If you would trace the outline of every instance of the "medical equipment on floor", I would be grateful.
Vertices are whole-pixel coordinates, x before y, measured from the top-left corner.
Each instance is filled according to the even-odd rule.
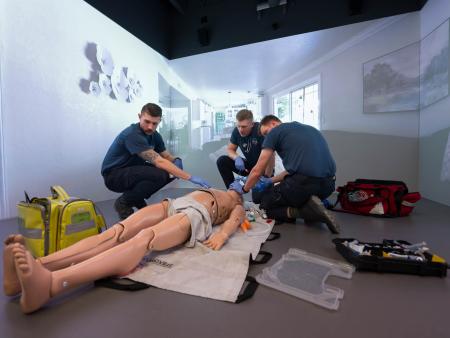
[[[19,233],[24,236],[26,245],[34,257],[42,257],[67,247],[85,238],[99,233],[105,226],[105,220],[91,200],[73,197],[70,197],[64,189],[60,186],[51,186],[51,196],[42,198],[38,197],[29,198],[28,194],[25,191],[25,200],[17,203]]]
[[[333,260],[303,251],[292,247],[281,259],[272,266],[264,269],[256,278],[259,283],[326,308],[334,310],[338,309],[340,302],[344,295],[343,290],[325,283],[329,276],[335,276],[347,279],[351,279],[355,268],[349,264]]]
[[[380,243],[375,243],[363,242],[353,238],[337,238],[332,241],[336,246],[337,251],[348,261],[355,266],[357,270],[366,270],[370,271],[415,274],[423,276],[434,276],[445,277],[449,266],[445,259],[431,252],[431,251],[425,242],[412,244],[406,241],[385,239]]]

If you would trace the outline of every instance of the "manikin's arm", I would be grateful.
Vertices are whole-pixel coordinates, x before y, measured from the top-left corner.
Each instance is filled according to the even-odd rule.
[[[182,179],[189,180],[192,176],[190,174],[182,170],[176,166],[169,160],[163,157],[152,149],[150,149],[140,153],[139,154],[140,157],[154,165],[158,168],[162,169],[175,176]]]
[[[211,235],[209,239],[203,242],[205,245],[214,250],[219,250],[233,233],[237,230],[240,225],[244,220],[245,215],[245,211],[242,205],[237,205],[232,211],[229,218],[222,224],[219,231]]]
[[[227,153],[229,157],[233,160],[235,160],[239,155],[237,154],[237,150],[238,146],[232,143],[229,143],[227,147]]]
[[[274,153],[272,149],[266,148],[261,151],[260,157],[259,155],[258,161],[249,174],[245,184],[243,188],[247,192],[249,192],[254,186],[258,181],[259,177],[264,173],[270,160]]]

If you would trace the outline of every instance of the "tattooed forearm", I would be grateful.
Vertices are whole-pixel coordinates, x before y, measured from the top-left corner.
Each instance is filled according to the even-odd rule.
[[[153,164],[155,163],[155,162],[160,156],[158,153],[151,149],[149,150],[147,150],[139,154],[145,160]]]

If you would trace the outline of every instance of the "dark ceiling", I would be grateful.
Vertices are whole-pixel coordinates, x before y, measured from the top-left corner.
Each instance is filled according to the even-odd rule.
[[[428,0],[130,0],[126,1],[114,0],[84,0],[148,45],[169,59],[173,59],[223,49],[293,35],[365,21],[420,10]]]

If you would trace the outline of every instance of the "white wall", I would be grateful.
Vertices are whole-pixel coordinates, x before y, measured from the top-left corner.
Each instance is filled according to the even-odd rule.
[[[420,169],[419,173],[420,181],[420,190],[423,196],[429,199],[445,204],[450,205],[450,181],[441,179],[441,170],[443,165],[444,151],[448,152],[447,145],[448,138],[450,134],[450,97],[448,96],[427,107],[421,109],[420,114]],[[421,23],[421,38],[424,38],[443,22],[450,17],[450,1],[446,0],[429,0],[421,11],[420,15]],[[450,154],[447,153],[447,159]]]
[[[2,102],[2,66],[3,46],[0,39],[0,217],[5,214],[6,206],[5,189],[4,182],[4,178],[3,147],[4,142],[3,139],[3,125]],[[0,19],[0,36],[4,35],[3,34],[3,25]],[[3,3],[4,2],[0,1],[0,13],[4,11],[2,7]]]
[[[420,40],[420,16],[418,12],[404,15],[378,20],[374,25],[330,52],[306,67],[299,67],[299,72],[265,92],[267,98],[265,111],[273,113],[273,96],[320,75],[320,97],[321,127],[333,153],[337,166],[337,184],[341,185],[348,181],[358,178],[388,179],[405,181],[412,190],[418,189],[418,145],[419,111],[367,114],[363,113],[363,63],[392,52]]]
[[[0,46],[1,92],[6,188],[6,210],[0,218],[15,216],[15,204],[23,198],[23,191],[27,190],[32,195],[48,195],[50,185],[62,184],[71,195],[99,200],[109,199],[116,195],[105,189],[100,172],[100,166],[107,149],[117,134],[128,125],[137,121],[137,114],[146,102],[158,102],[158,71],[176,88],[191,99],[195,93],[169,69],[166,59],[83,1],[79,0],[0,0],[0,19],[1,25]],[[84,93],[79,86],[81,79],[88,79],[92,64],[85,55],[85,46],[89,42],[98,44],[110,49],[116,64],[131,67],[138,75],[144,88],[142,97],[132,103],[120,102],[105,96],[97,97]]]
[[[341,51],[328,60],[288,80],[266,92],[270,97],[266,111],[273,112],[272,99],[274,95],[320,74],[321,78],[321,104],[322,130],[344,131],[410,137],[418,137],[418,111],[374,114],[363,114],[363,63],[396,50],[419,40],[420,18],[419,13],[412,13],[395,18],[381,19],[392,24],[390,25],[354,45],[349,42],[349,48],[342,51],[341,46],[335,49]],[[331,55],[336,51],[330,51]],[[384,22],[380,20],[380,25]]]

